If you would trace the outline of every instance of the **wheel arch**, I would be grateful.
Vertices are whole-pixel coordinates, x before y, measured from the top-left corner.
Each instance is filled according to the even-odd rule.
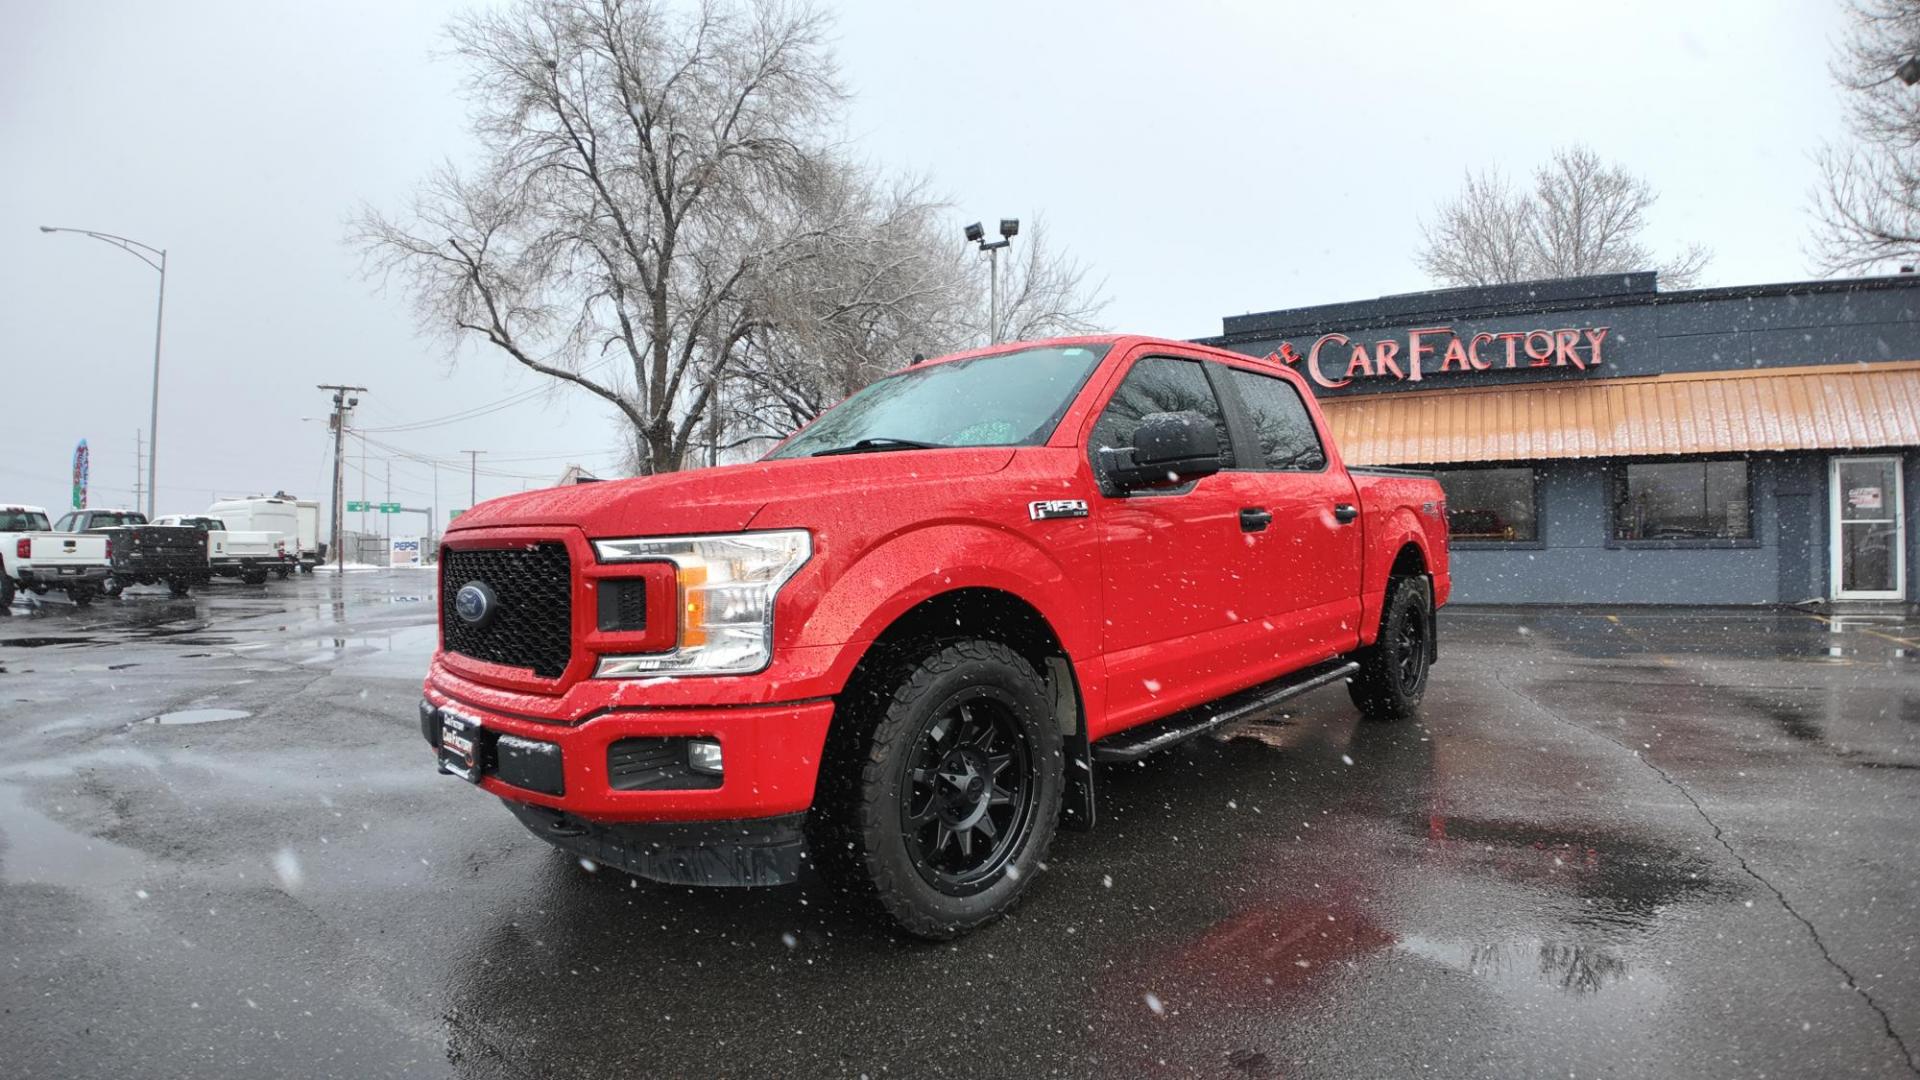
[[[1079,828],[1091,827],[1094,813],[1091,758],[1087,737],[1087,700],[1077,666],[1054,626],[1036,606],[1018,594],[992,586],[965,586],[928,596],[893,618],[863,652],[849,676],[839,700],[858,703],[884,691],[884,680],[903,661],[955,640],[978,639],[1000,642],[1028,662],[1047,684],[1067,754],[1066,823]]]

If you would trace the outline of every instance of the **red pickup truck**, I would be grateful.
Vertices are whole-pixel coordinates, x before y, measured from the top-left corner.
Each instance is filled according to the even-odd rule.
[[[440,640],[418,717],[442,768],[495,794],[537,835],[580,856],[651,879],[694,884],[766,885],[793,881],[809,857],[919,936],[952,937],[1000,915],[1031,882],[1060,822],[1092,827],[1096,761],[1128,761],[1313,688],[1342,680],[1365,717],[1390,721],[1417,707],[1436,651],[1434,611],[1449,595],[1446,513],[1441,488],[1429,476],[1345,469],[1306,384],[1290,370],[1237,354],[1177,341],[1108,335],[1008,345],[918,363],[862,389],[755,463],[507,496],[463,513],[441,548]]]

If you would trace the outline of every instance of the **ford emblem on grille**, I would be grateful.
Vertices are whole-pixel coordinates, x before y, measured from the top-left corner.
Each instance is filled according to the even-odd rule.
[[[482,628],[493,619],[498,609],[497,595],[491,587],[482,582],[474,581],[462,585],[455,596],[455,612],[461,620],[476,629]]]

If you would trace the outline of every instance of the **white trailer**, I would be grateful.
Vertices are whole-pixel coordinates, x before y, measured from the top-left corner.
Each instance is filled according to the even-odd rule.
[[[273,570],[282,580],[304,563],[307,556],[298,546],[301,530],[300,501],[287,495],[249,497],[216,501],[206,511],[207,516],[222,519],[230,530],[249,532],[271,532],[283,538],[281,557]]]

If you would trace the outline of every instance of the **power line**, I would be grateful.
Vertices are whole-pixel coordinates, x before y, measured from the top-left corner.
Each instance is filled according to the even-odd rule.
[[[366,432],[381,433],[398,433],[422,430],[462,422],[503,410],[559,388],[557,384],[544,384],[500,399],[443,416],[383,426],[359,429]],[[611,364],[616,357],[609,357],[597,363],[586,366],[578,373],[583,376]]]

